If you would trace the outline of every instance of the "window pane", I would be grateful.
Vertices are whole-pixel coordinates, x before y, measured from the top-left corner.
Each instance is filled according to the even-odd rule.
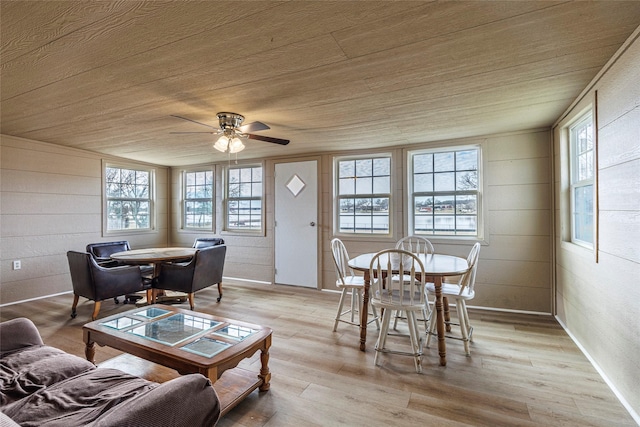
[[[444,153],[434,153],[434,172],[453,171],[454,169],[454,152],[446,152]]]
[[[428,173],[426,174],[418,174],[414,175],[414,192],[433,192],[433,173]]]
[[[471,170],[477,170],[478,155],[476,150],[467,150],[463,151],[456,152],[456,171]]]
[[[433,154],[418,154],[413,157],[414,167],[414,173],[418,174],[419,173],[424,173],[433,172]]]
[[[372,167],[373,162],[370,158],[365,160],[357,160],[356,163],[356,176],[359,177],[367,177],[372,176],[373,172]]]
[[[455,175],[452,171],[447,173],[438,173],[434,174],[434,191],[438,192],[447,191],[451,191],[455,190]]]
[[[355,179],[351,178],[342,178],[340,179],[339,180],[339,195],[355,194]]]
[[[373,180],[373,193],[376,194],[380,194],[384,193],[385,194],[390,193],[390,177],[388,176],[384,176],[382,177],[374,177]]]
[[[339,178],[351,178],[355,176],[355,161],[340,161],[339,164]]]
[[[593,185],[587,185],[589,186],[579,187],[574,190],[574,230],[576,239],[586,242],[593,243]]]
[[[356,194],[360,195],[371,194],[372,194],[372,183],[373,179],[369,177],[358,177],[355,182],[356,182]]]
[[[337,228],[339,232],[354,233],[376,233],[389,234],[389,209],[391,185],[390,170],[391,160],[389,156],[369,159],[341,160],[336,163],[338,173],[337,192],[339,197],[337,206],[338,212],[338,221]],[[346,195],[356,195],[359,197],[342,197]]]
[[[390,158],[378,158],[373,160],[373,176],[390,176]]]
[[[413,168],[412,173],[412,189],[413,205],[408,209],[413,218],[413,233],[419,234],[442,235],[478,235],[478,217],[479,173],[478,169],[479,149],[475,148],[456,151],[425,153],[416,153],[411,156]]]
[[[477,171],[467,171],[463,172],[456,172],[456,190],[462,191],[469,190],[478,190],[478,178]]]
[[[105,167],[105,195],[106,201],[107,231],[138,229],[151,229],[150,171],[146,171],[111,167]]]
[[[184,172],[185,189],[184,216],[183,220],[184,228],[201,228],[212,229],[213,225],[213,171],[199,171],[195,172]]]
[[[228,169],[227,198],[227,214],[226,229],[258,230],[262,229],[262,167],[238,167]]]

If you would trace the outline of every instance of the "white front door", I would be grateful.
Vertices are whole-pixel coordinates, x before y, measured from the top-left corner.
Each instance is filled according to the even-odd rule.
[[[275,164],[275,283],[317,288],[318,241],[317,212],[318,197],[317,184],[317,161],[310,161],[283,163]]]

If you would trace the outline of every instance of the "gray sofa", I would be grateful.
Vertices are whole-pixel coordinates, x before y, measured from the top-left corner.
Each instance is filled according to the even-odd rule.
[[[151,382],[115,369],[97,368],[86,360],[44,344],[34,324],[26,318],[17,318],[0,323],[0,426],[125,426],[149,427],[176,426],[215,426],[220,415],[220,402],[209,380],[200,374],[185,375],[161,384]]]

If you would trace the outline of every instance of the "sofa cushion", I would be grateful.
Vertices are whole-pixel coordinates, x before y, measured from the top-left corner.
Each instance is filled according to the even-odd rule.
[[[23,427],[34,426],[62,426],[67,427],[88,425],[99,418],[103,414],[121,403],[155,388],[158,384],[122,372],[117,369],[95,369],[53,384],[17,401],[3,407],[1,411]]]
[[[44,345],[36,345],[12,352],[4,354],[0,362],[0,406],[4,411],[4,406],[8,404],[38,391],[50,385],[87,371],[95,369],[94,365],[85,359],[69,354],[56,348]]]

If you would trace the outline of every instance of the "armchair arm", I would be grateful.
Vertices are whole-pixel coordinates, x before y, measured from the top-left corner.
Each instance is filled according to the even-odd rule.
[[[35,345],[42,345],[44,344],[40,335],[36,327],[31,320],[24,318],[17,318],[0,323],[0,353],[3,353]]]
[[[158,427],[183,425],[188,426],[214,426],[220,415],[220,402],[213,387],[207,378],[199,374],[191,374],[182,376],[161,384],[152,390],[115,407],[107,412],[92,425],[96,427],[118,426],[119,427],[149,425]]]

